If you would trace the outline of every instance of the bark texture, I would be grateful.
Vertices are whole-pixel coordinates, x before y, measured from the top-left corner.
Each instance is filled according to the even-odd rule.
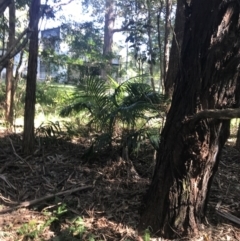
[[[182,237],[186,235],[194,235],[198,233],[198,226],[204,216],[211,183],[218,166],[221,151],[229,135],[230,121],[219,119],[200,119],[192,125],[185,121],[187,117],[208,109],[238,108],[240,104],[239,96],[240,86],[239,68],[240,54],[240,6],[238,1],[206,0],[192,0],[188,10],[190,14],[186,20],[181,57],[181,67],[177,76],[171,107],[167,116],[166,124],[161,134],[161,140],[153,179],[145,199],[139,226],[140,232],[150,227],[152,231],[166,238]]]
[[[113,32],[115,21],[114,7],[114,3],[113,0],[106,0],[105,15],[104,33],[104,38],[103,55],[105,55],[105,56],[112,53],[113,36]]]
[[[32,34],[30,38],[29,49],[28,69],[27,78],[26,92],[25,103],[24,122],[23,143],[23,151],[25,155],[29,155],[33,153],[34,147],[34,119],[35,113],[36,91],[36,86],[37,68],[38,46],[38,25],[40,14],[40,0],[32,0],[30,11],[30,19],[29,28],[32,29]]]
[[[103,55],[106,59],[106,62],[104,67],[102,70],[102,74],[101,74],[103,79],[107,80],[107,73],[108,75],[111,71],[111,64],[112,54],[113,36],[114,32],[113,31],[115,22],[114,5],[114,1],[112,0],[106,0],[105,5],[105,13],[104,32],[104,36],[103,51]]]
[[[177,3],[175,26],[173,31],[172,48],[171,46],[169,61],[168,66],[168,70],[164,79],[165,94],[166,94],[168,98],[172,97],[174,87],[174,83],[176,79],[180,65],[181,57],[181,49],[183,38],[185,20],[185,16],[186,16],[184,12],[185,7],[184,6],[184,0],[179,0]]]

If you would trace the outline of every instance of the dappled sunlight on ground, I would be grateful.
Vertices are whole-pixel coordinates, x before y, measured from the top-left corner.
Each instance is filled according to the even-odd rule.
[[[72,241],[82,240],[133,241],[142,240],[137,236],[136,228],[139,218],[139,211],[141,206],[142,198],[146,191],[152,174],[152,159],[153,151],[146,148],[136,156],[131,156],[132,162],[128,162],[119,157],[118,150],[100,153],[83,160],[83,154],[89,146],[87,140],[83,138],[75,139],[74,143],[68,139],[39,139],[42,145],[38,145],[34,157],[21,158],[21,137],[15,134],[7,135],[1,134],[0,145],[0,240],[7,241],[23,240]],[[240,225],[236,222],[229,220],[230,215],[240,218],[239,200],[240,180],[239,152],[231,146],[225,146],[218,172],[214,180],[206,220],[209,222],[202,226],[200,235],[194,239],[177,239],[180,240],[201,240],[206,241],[217,240],[240,240]],[[139,175],[132,172],[132,164]],[[21,206],[23,201],[31,201]],[[220,215],[224,210],[225,216]],[[219,214],[215,209],[218,207]]]

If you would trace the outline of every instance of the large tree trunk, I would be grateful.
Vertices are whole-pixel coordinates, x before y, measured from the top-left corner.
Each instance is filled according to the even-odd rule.
[[[24,121],[23,144],[23,151],[25,155],[32,154],[34,149],[34,119],[35,113],[36,91],[37,65],[38,51],[38,25],[40,14],[40,0],[32,0],[30,11],[30,19],[29,28],[33,31],[30,38],[29,49],[29,53],[27,79],[26,91],[25,104]]]
[[[230,121],[217,119],[201,119],[192,125],[186,121],[187,117],[206,109],[214,109],[235,108],[240,105],[239,94],[240,89],[239,66],[240,57],[239,53],[240,49],[240,6],[237,0],[233,1],[211,0],[193,0],[187,11],[188,15],[185,26],[181,58],[181,68],[177,77],[171,108],[167,116],[166,124],[161,134],[161,141],[159,149],[157,162],[152,182],[144,202],[145,206],[140,219],[139,228],[142,231],[149,227],[155,233],[167,238],[181,237],[185,235],[195,235],[198,231],[198,226],[205,214],[207,201],[213,177],[217,169],[222,148],[229,135]]]
[[[185,21],[184,8],[184,0],[179,0],[177,3],[176,17],[175,22],[175,27],[174,27],[172,43],[170,53],[169,62],[168,67],[169,71],[167,71],[165,80],[164,85],[165,89],[165,93],[168,98],[171,98],[173,93],[174,85],[180,65],[181,49],[183,39],[184,25]]]
[[[14,63],[14,58],[10,59],[9,59],[7,64],[6,71],[6,98],[5,119],[12,127],[13,123],[13,119],[14,103],[14,97],[15,93],[13,73]],[[14,0],[12,0],[10,5],[9,6],[9,34],[8,49],[12,47],[14,45],[15,39],[15,24],[16,20],[15,15],[15,4]]]
[[[114,4],[113,0],[106,0],[105,7],[105,15],[104,32],[104,42],[103,51],[103,55],[108,56],[106,55],[112,54],[113,35],[113,31],[115,22],[114,8]]]

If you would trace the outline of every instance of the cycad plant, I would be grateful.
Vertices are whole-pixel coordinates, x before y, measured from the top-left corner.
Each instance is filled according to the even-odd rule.
[[[131,150],[135,149],[140,146],[141,141],[148,139],[156,149],[159,141],[159,123],[155,127],[148,125],[151,121],[164,115],[166,103],[164,96],[154,92],[148,84],[139,83],[134,80],[128,81],[120,85],[112,79],[108,82],[107,82],[95,77],[89,77],[84,84],[79,87],[71,100],[69,100],[71,104],[62,109],[61,114],[62,116],[66,116],[73,112],[85,111],[85,112],[89,119],[88,125],[94,125],[99,134],[95,139],[95,141],[91,147],[91,150],[100,149],[107,146],[111,146],[115,138],[120,137],[122,147],[127,147]]]

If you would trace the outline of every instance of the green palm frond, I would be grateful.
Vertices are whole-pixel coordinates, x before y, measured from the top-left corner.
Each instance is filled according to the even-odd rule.
[[[78,112],[83,111],[81,110],[87,109],[91,114],[92,112],[92,107],[91,103],[77,102],[75,103],[74,103],[63,108],[60,113],[60,116],[65,117],[70,115],[73,111]]]
[[[127,132],[123,136],[122,145],[131,146],[131,149],[138,149],[143,141],[148,139],[154,148],[157,149],[159,142],[159,124],[156,126],[148,123],[152,120],[160,117],[160,113],[164,111],[164,105],[166,105],[166,100],[164,96],[153,91],[151,87],[147,84],[130,81],[119,84],[109,77],[110,83],[97,78],[90,77],[84,81],[86,82],[78,88],[70,101],[71,104],[62,109],[61,115],[65,116],[69,115],[73,112],[80,112],[84,110],[88,112],[88,116],[89,120],[88,125],[94,124],[101,133],[96,138],[91,148],[95,150],[110,145],[112,141],[114,128],[119,125],[123,130],[127,123]]]
[[[158,94],[153,92],[150,86],[146,84],[133,82],[125,82],[116,89],[113,96],[114,103],[117,108],[115,112],[118,112],[119,118],[124,122],[130,124],[134,124],[139,118],[147,120],[149,117],[154,116],[159,112],[158,105],[162,102],[161,98],[163,97]],[[146,116],[146,112],[148,112],[148,116]]]
[[[147,137],[149,140],[151,144],[155,150],[158,150],[159,145],[160,141],[160,137],[159,128],[152,128],[148,129],[146,133]]]
[[[42,123],[36,130],[36,136],[42,136],[50,138],[55,138],[59,136],[61,132],[61,128],[59,123],[58,121],[56,122],[49,121],[46,123]]]
[[[67,116],[71,114],[73,112],[80,112],[84,110],[87,110],[95,120],[95,121],[99,121],[99,119],[105,119],[107,114],[110,107],[111,102],[109,99],[109,95],[108,97],[107,92],[109,88],[107,84],[102,80],[98,78],[90,77],[86,80],[85,85],[81,85],[76,91],[75,93],[70,100],[71,104],[63,108],[60,113],[61,116]]]

